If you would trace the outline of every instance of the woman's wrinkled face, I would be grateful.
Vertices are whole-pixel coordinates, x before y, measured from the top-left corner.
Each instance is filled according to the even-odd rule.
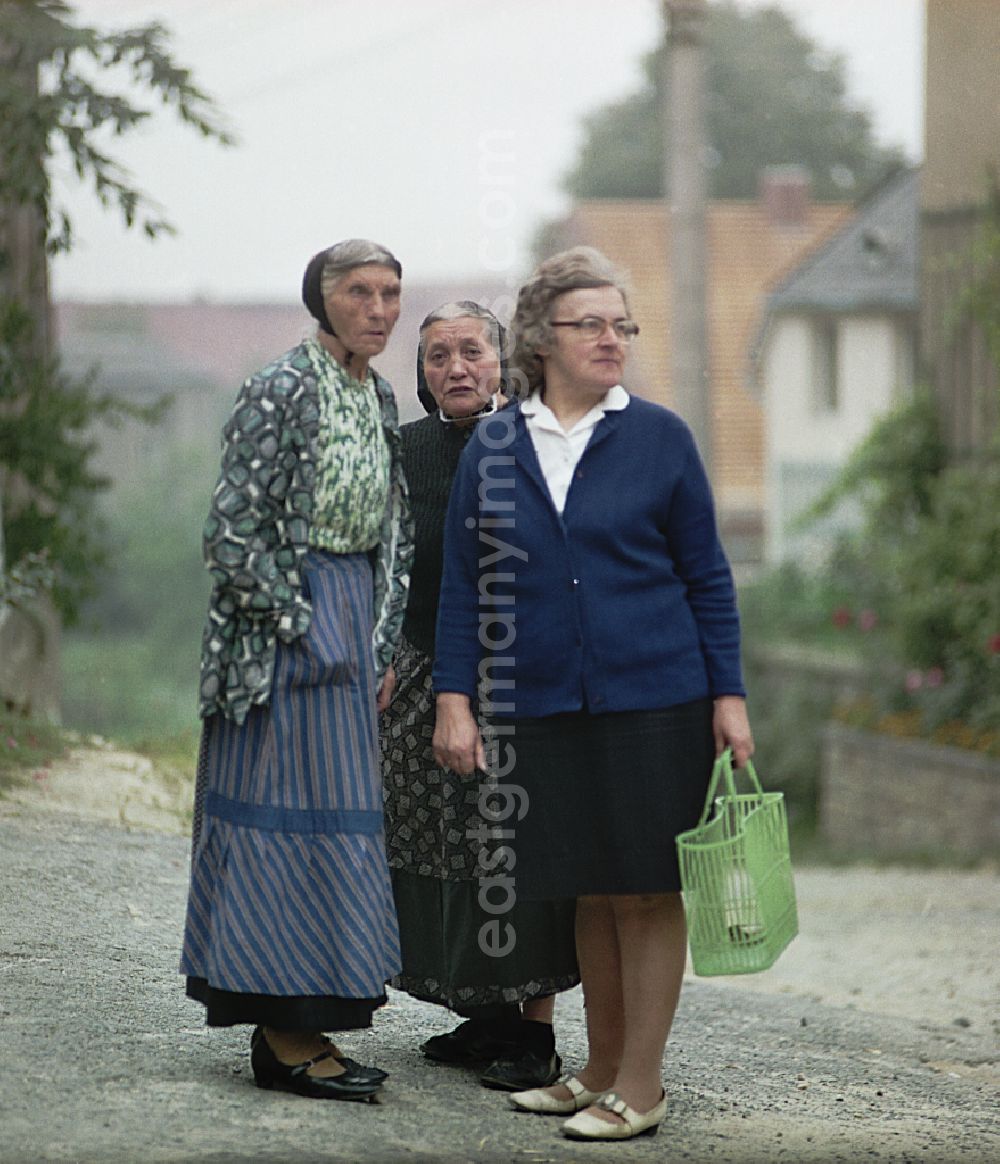
[[[400,313],[400,280],[393,268],[377,264],[365,264],[349,270],[337,280],[324,296],[324,304],[328,318],[337,338],[348,351],[369,358],[382,352]]]
[[[461,317],[455,319],[435,322],[424,333],[423,371],[430,391],[438,407],[449,417],[460,419],[477,413],[487,404],[499,388],[501,372],[499,355],[494,348],[488,321],[471,317]]]

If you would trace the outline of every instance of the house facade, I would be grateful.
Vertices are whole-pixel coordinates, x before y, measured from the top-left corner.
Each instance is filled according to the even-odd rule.
[[[971,285],[985,275],[995,287],[996,273],[988,268],[992,260],[983,251],[983,232],[1000,232],[1000,3],[991,0],[926,0],[925,153],[921,187],[922,274],[920,335],[922,361],[935,390],[950,451],[956,461],[985,454],[1000,429],[1000,374],[981,322],[961,304]]]
[[[916,376],[918,291],[919,171],[907,169],[887,181],[859,207],[856,215],[775,287],[767,299],[766,313],[754,346],[751,369],[765,417],[765,559],[772,564],[795,559],[806,565],[823,560],[833,529],[853,520],[846,506],[827,520],[803,527],[800,520],[831,483],[875,421],[912,392]]]

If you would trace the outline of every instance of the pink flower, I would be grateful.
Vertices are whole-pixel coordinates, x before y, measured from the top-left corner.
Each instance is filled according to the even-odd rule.
[[[857,621],[857,625],[862,632],[869,632],[877,626],[878,622],[878,616],[876,612],[866,608],[859,613]]]
[[[987,649],[990,654],[1000,654],[1000,634],[994,634],[987,640]]]
[[[927,688],[937,688],[942,685],[944,678],[944,671],[939,667],[933,667],[928,670],[924,677]]]
[[[853,621],[853,613],[847,608],[842,606],[834,609],[832,613],[831,618],[833,625],[839,629],[843,629],[851,625]]]
[[[904,684],[906,691],[911,693],[922,688],[924,678],[922,672],[918,670],[912,670],[906,673]]]
[[[12,736],[8,736],[5,741],[7,747],[12,750],[16,750],[19,746],[18,741]]]

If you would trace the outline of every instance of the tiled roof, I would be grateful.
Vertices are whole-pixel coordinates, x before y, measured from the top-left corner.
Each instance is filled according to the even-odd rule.
[[[919,213],[919,169],[908,169],[887,180],[858,210],[855,217],[796,269],[769,296],[769,311],[816,310],[839,312],[879,309],[916,310],[918,294]]]

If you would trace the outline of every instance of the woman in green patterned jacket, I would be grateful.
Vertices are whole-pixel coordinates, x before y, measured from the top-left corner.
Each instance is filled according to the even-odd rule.
[[[351,1061],[323,1032],[365,1028],[385,998],[385,984],[400,968],[398,934],[386,857],[377,744],[377,712],[387,704],[395,681],[391,664],[405,609],[412,549],[393,389],[368,364],[384,347],[399,314],[401,266],[388,249],[366,240],[346,240],[315,255],[304,273],[303,300],[318,323],[318,332],[246,380],[224,431],[222,469],[204,532],[204,552],[214,584],[202,649],[200,711],[204,720],[195,806],[193,861],[181,971],[187,976],[187,994],[204,1005],[209,1026],[252,1025],[251,1064],[257,1085],[319,1098],[369,1100],[380,1087],[386,1073]]]

